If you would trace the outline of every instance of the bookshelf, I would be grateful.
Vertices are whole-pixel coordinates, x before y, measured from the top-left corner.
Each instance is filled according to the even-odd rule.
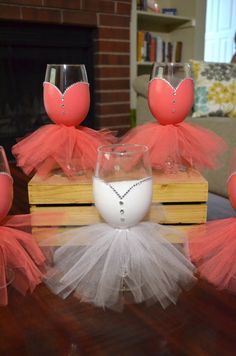
[[[139,75],[150,73],[153,60],[144,56],[140,59],[140,50],[139,53],[139,58],[137,59],[140,40],[139,33],[150,33],[152,37],[160,38],[166,45],[170,44],[170,51],[175,51],[170,56],[164,53],[167,49],[163,51],[163,56],[155,56],[155,61],[175,61],[176,44],[178,43],[178,61],[185,62],[192,58],[197,59],[203,59],[204,51],[205,16],[206,4],[206,0],[190,0],[186,1],[178,0],[162,0],[158,1],[160,9],[168,7],[177,9],[177,15],[170,15],[137,9],[137,0],[132,0],[130,36],[130,73],[131,109],[136,109],[136,95],[132,87],[133,80]],[[156,54],[158,50],[155,48]]]

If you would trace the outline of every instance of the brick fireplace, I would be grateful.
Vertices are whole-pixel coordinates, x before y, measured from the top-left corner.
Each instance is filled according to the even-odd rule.
[[[131,0],[123,0],[119,1],[111,0],[15,0],[7,1],[0,1],[0,21],[11,21],[24,23],[36,23],[43,26],[49,24],[65,26],[70,25],[96,28],[94,42],[94,74],[95,89],[94,92],[95,101],[94,105],[95,109],[95,128],[110,128],[116,130],[121,133],[129,128],[130,124],[129,84],[129,32],[131,5]]]

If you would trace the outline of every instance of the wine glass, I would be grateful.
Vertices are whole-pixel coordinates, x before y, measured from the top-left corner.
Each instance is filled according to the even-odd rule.
[[[149,108],[152,114],[161,125],[176,124],[181,123],[186,118],[192,107],[194,98],[194,92],[193,81],[191,77],[190,66],[188,63],[155,63],[152,70],[151,77],[148,88],[148,102]]]
[[[176,162],[176,158],[181,150],[182,149],[181,145],[173,143],[178,138],[179,143],[178,125],[183,122],[192,108],[194,97],[194,90],[193,81],[191,77],[190,65],[187,63],[155,63],[152,70],[151,77],[148,88],[148,103],[150,111],[155,118],[166,129],[161,131],[165,134],[167,149],[170,153],[165,163],[164,171],[167,173],[175,174],[179,171],[185,171],[187,168],[184,161],[179,157],[179,162]],[[169,131],[167,131],[168,125],[172,125]]]
[[[232,157],[231,159],[229,172],[229,176],[227,180],[227,186],[228,196],[231,204],[234,210],[236,211],[236,147],[233,151]]]
[[[115,228],[126,229],[139,223],[149,210],[152,198],[152,174],[148,151],[148,149],[145,145],[131,144],[114,144],[99,147],[98,152],[97,162],[93,179],[93,190],[95,205],[103,219],[110,225]]]
[[[53,122],[60,125],[71,126],[79,125],[86,117],[88,113],[90,105],[90,98],[89,85],[85,65],[81,64],[47,64],[45,79],[43,89],[43,96],[45,109],[48,115]]]
[[[0,202],[0,226],[2,221],[7,215],[11,207],[13,198],[13,181],[4,148],[0,145],[0,193],[1,197]],[[13,269],[6,265],[4,259],[4,255],[2,250],[0,247],[0,302],[5,300],[7,294],[6,287],[13,281],[14,277],[14,273]]]
[[[11,207],[13,198],[13,180],[11,175],[9,166],[5,152],[4,148],[0,145],[0,189],[1,193],[0,206],[0,223],[7,215]]]

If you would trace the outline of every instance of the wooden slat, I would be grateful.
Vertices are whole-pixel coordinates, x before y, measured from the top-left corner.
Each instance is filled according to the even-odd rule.
[[[73,179],[69,179],[65,177],[58,175],[54,175],[46,179],[42,179],[39,175],[35,175],[28,184],[28,188],[29,204],[62,204],[85,203],[92,203],[93,201],[91,179],[91,177],[81,176]]]
[[[150,221],[163,224],[172,224],[203,223],[206,221],[207,211],[207,205],[204,203],[200,204],[173,204],[169,205],[167,204],[159,206],[155,204],[152,205],[150,211],[144,219]],[[31,213],[39,212],[37,213],[50,212],[52,213],[58,212],[62,213],[61,217],[56,219],[56,222],[50,221],[51,226],[59,225],[60,226],[79,226],[97,223],[103,221],[98,212],[95,206],[45,206],[31,206]],[[37,215],[35,215],[32,220],[33,226],[44,226],[49,224],[48,218],[45,214],[44,218],[41,214],[37,219]],[[53,219],[53,213],[51,218]]]
[[[155,222],[162,224],[187,224],[189,223],[194,224],[198,224],[205,223],[207,218],[207,203],[187,204],[181,204],[175,203],[177,204],[163,204],[160,209],[156,204],[152,204],[151,208],[144,220]]]
[[[195,171],[188,172],[180,172],[176,175],[172,174],[167,175],[161,174],[154,176],[153,193],[153,202],[206,202],[208,198],[208,182],[201,176],[199,172]]]
[[[61,246],[68,242],[68,236],[66,232],[72,229],[75,229],[75,234],[80,237],[77,240],[75,245],[80,246],[89,244],[80,232],[79,227],[60,227],[56,228],[56,227],[52,228],[34,227],[32,230],[32,234],[35,239],[40,246]],[[187,235],[188,230],[193,229],[197,226],[193,225],[183,225],[175,226],[171,226],[168,234],[165,233],[165,238],[172,243],[182,243],[188,239],[188,233]],[[172,233],[172,229],[176,230],[180,232],[180,234]],[[161,234],[161,229],[160,232]]]
[[[93,203],[92,186],[92,181],[91,176],[81,176],[74,179],[70,179],[57,175],[52,176],[44,180],[36,175],[31,180],[28,185],[29,204],[69,204],[82,203],[84,204]],[[178,174],[169,174],[169,175],[153,172],[153,202],[206,202],[208,195],[208,183],[197,170],[191,170],[187,172],[178,172]]]

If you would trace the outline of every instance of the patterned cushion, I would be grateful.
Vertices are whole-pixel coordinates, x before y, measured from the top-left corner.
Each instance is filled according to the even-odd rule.
[[[194,104],[193,117],[212,116],[221,116],[236,117],[236,64],[216,63],[209,63],[201,61],[191,60],[191,64],[195,90],[195,100]]]

